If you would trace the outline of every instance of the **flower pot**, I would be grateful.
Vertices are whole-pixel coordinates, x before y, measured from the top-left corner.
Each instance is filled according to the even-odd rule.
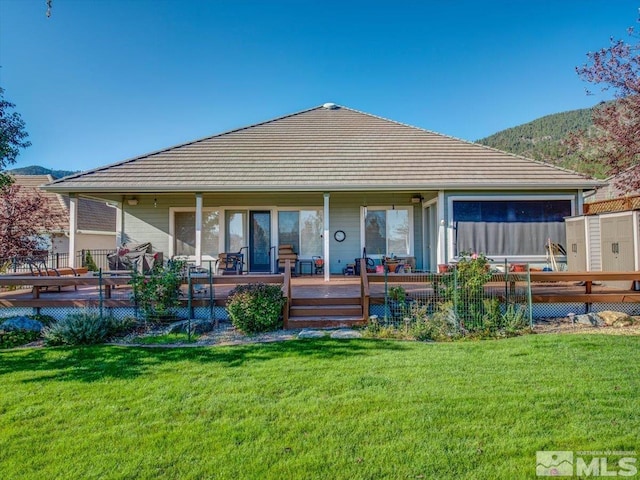
[[[450,265],[446,264],[438,264],[438,273],[446,273],[450,271]]]
[[[527,265],[525,264],[512,264],[511,267],[511,271],[514,272],[525,272],[528,270],[526,269]]]

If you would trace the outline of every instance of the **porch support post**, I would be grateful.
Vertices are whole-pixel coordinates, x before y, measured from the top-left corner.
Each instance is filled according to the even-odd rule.
[[[196,193],[195,196],[196,201],[195,222],[195,261],[197,267],[201,266],[202,252],[202,220],[203,202],[202,193]]]
[[[446,245],[446,234],[445,203],[444,191],[440,190],[438,193],[437,210],[438,231],[437,252],[437,264],[447,264]]]
[[[124,199],[116,204],[116,233],[115,244],[114,248],[118,248],[123,243],[124,235],[124,220],[123,203]]]
[[[584,194],[583,190],[578,190],[577,199],[576,212],[574,212],[574,215],[584,215]]]
[[[323,247],[324,269],[324,281],[327,282],[330,280],[330,254],[329,250],[330,240],[329,224],[330,226],[329,217],[329,205],[330,193],[324,193],[324,204],[323,219],[324,223],[323,234]]]
[[[76,236],[77,226],[77,205],[78,199],[75,193],[70,193],[69,196],[70,201],[69,204],[69,255],[68,264],[71,268],[75,267]]]

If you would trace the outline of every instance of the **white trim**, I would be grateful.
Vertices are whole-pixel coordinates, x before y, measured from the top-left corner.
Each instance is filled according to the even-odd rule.
[[[69,242],[68,246],[69,254],[68,263],[71,268],[75,268],[75,257],[77,225],[78,197],[74,194],[69,194]]]
[[[437,264],[448,264],[446,244],[447,237],[446,224],[445,201],[444,189],[438,192],[437,203],[437,212],[436,221],[438,229],[437,240]]]
[[[324,269],[324,281],[329,283],[330,279],[330,240],[329,236],[330,232],[330,224],[329,220],[330,210],[330,206],[329,202],[330,198],[330,193],[323,193],[323,226],[324,224],[323,233],[323,256],[325,268]],[[313,264],[311,268],[313,269]]]
[[[196,209],[195,212],[195,262],[197,267],[201,266],[202,256],[202,226],[203,206],[203,202],[202,193],[196,193],[195,196]]]
[[[116,247],[122,245],[124,237],[124,217],[123,202],[119,202],[115,205],[116,209]]]
[[[116,236],[116,232],[110,231],[104,231],[84,230],[77,230],[77,234],[90,235],[105,235]]]

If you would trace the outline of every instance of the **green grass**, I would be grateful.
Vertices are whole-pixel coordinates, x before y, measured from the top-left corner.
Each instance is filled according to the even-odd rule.
[[[137,337],[135,340],[135,344],[150,345],[160,345],[184,343],[195,343],[200,335],[193,334],[189,337],[188,333],[172,333],[170,334],[146,336]]]
[[[556,335],[540,336],[531,335],[506,340],[429,344],[373,340],[338,341],[326,339],[228,347],[183,349],[99,347],[12,350],[0,353],[0,479],[144,478],[149,479],[341,479],[494,479],[535,478],[536,450],[639,450],[640,337]]]

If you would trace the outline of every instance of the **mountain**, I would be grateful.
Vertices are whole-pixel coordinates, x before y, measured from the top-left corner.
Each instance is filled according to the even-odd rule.
[[[503,130],[485,138],[476,141],[477,143],[537,160],[542,161],[590,175],[602,178],[606,177],[606,172],[601,164],[585,162],[576,155],[568,154],[563,142],[570,133],[582,130],[589,130],[592,126],[592,108],[569,111],[548,115],[521,125]]]
[[[18,175],[51,175],[54,179],[58,179],[63,177],[77,173],[77,171],[53,170],[43,167],[39,166],[30,166],[26,167],[18,168],[11,170],[7,172]]]

